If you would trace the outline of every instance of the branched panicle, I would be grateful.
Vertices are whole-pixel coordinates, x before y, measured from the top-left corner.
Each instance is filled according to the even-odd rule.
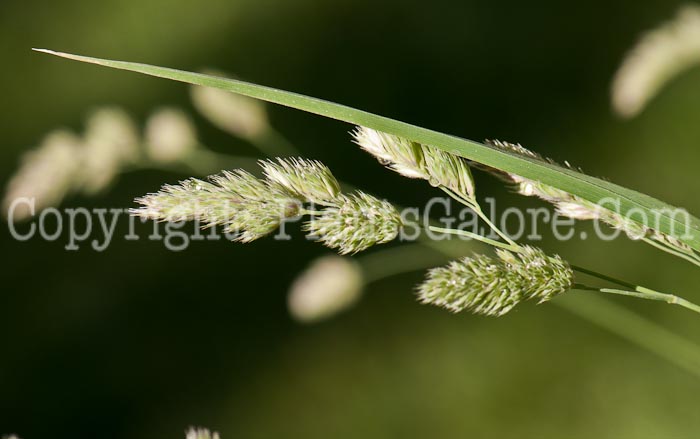
[[[153,220],[170,221],[198,220],[206,227],[222,225],[227,233],[232,234],[235,241],[250,242],[274,232],[284,220],[306,213],[318,214],[304,228],[328,246],[337,249],[343,254],[359,252],[373,245],[387,242],[396,238],[402,223],[399,213],[390,203],[360,192],[350,195],[341,194],[338,182],[327,167],[320,162],[301,159],[279,159],[275,162],[270,161],[260,162],[267,179],[259,179],[244,170],[225,171],[221,174],[210,177],[209,182],[196,179],[188,179],[177,185],[164,185],[160,192],[150,194],[136,200],[142,207],[130,210],[132,214]],[[304,203],[320,204],[324,208],[319,213],[305,210]]]
[[[396,136],[363,127],[357,127],[353,134],[355,142],[363,149],[376,157],[384,165],[407,177],[424,179],[434,186],[442,186],[466,198],[474,198],[474,184],[467,160],[461,157],[428,145],[424,145]]]
[[[400,214],[392,204],[361,192],[357,192],[348,196],[342,195],[337,203],[337,207],[331,207],[324,209],[321,215],[313,218],[306,223],[305,230],[309,232],[311,237],[317,238],[327,246],[338,250],[339,254],[353,254],[364,250],[374,245],[388,242],[396,238],[402,225]]]
[[[165,185],[159,193],[150,194],[135,201],[143,207],[130,210],[132,214],[146,218],[164,221],[198,220],[207,226],[223,225],[228,233],[232,233],[236,241],[249,242],[267,235],[277,229],[283,220],[299,215],[300,202],[267,181],[260,180],[242,169],[211,177],[209,182],[193,179],[186,180],[177,185]]]
[[[557,256],[548,257],[542,250],[524,245],[519,253],[513,253],[503,250],[498,250],[498,259],[480,255],[452,262],[447,266],[430,270],[426,281],[418,287],[418,298],[421,303],[439,306],[454,312],[466,310],[482,315],[501,316],[508,312],[521,301],[534,299],[541,303],[573,287],[573,272],[566,262]]]
[[[319,161],[307,160],[300,158],[293,158],[288,160],[280,159],[276,162],[270,161],[261,161],[260,163],[268,180],[278,184],[294,196],[316,203],[329,203],[336,199],[341,192],[340,185],[329,169]]]

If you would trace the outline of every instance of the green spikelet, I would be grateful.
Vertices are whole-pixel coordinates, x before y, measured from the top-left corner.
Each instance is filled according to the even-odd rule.
[[[524,246],[520,252],[514,253],[503,250],[498,250],[498,259],[480,255],[452,262],[447,266],[433,269],[428,272],[427,280],[418,287],[418,298],[421,303],[439,306],[454,312],[470,311],[476,314],[500,316],[506,313],[523,300],[536,300],[540,303],[550,300],[551,298],[572,288],[573,284],[573,272],[566,262],[557,256],[549,257],[541,250],[533,247]]]

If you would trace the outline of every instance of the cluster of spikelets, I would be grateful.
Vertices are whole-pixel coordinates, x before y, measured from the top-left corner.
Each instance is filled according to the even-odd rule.
[[[303,227],[310,235],[342,254],[356,253],[376,244],[388,242],[396,238],[402,225],[399,213],[390,203],[358,191],[351,194],[342,193],[338,182],[328,168],[318,161],[291,158],[260,162],[265,178],[260,179],[243,170],[227,172],[212,177],[207,181],[192,178],[175,185],[166,185],[160,191],[135,200],[143,206],[130,212],[135,215],[150,219],[168,221],[196,220],[205,227],[222,226],[236,241],[249,242],[265,236],[275,231],[283,221],[305,214],[312,215]]]
[[[423,303],[429,303],[457,312],[467,310],[479,314],[498,316],[505,314],[514,306],[523,300],[536,299],[541,303],[573,287],[573,271],[559,256],[548,257],[539,249],[524,245],[515,254],[505,250],[497,250],[498,260],[483,255],[452,262],[448,266],[434,269],[428,273],[428,279],[418,287],[419,300]],[[441,150],[367,128],[359,127],[353,133],[356,143],[373,155],[384,165],[407,177],[428,180],[431,185],[445,189],[463,200],[474,200],[474,184],[468,160]],[[538,184],[517,176],[510,176],[512,180],[522,185],[530,184],[550,190],[549,200],[566,195],[568,201],[575,201],[573,196]],[[498,142],[496,146],[537,159],[538,155],[520,146]]]
[[[483,168],[514,184],[517,192],[526,196],[534,196],[553,204],[558,212],[563,215],[578,220],[598,220],[614,228],[623,231],[631,240],[649,239],[667,247],[689,254],[694,253],[690,247],[677,239],[652,228],[636,222],[614,211],[552,186],[514,174],[481,166]],[[556,165],[557,164],[525,148],[521,145],[495,140],[488,140],[487,143],[497,148],[518,154],[526,157]],[[575,170],[566,163],[567,169]]]
[[[380,163],[406,177],[427,180],[432,186],[445,188],[466,198],[473,199],[475,190],[473,178],[467,160],[461,157],[430,146],[424,145],[396,136],[359,126],[352,134],[355,142],[364,150],[376,157]]]
[[[502,250],[497,250],[498,259],[480,255],[452,262],[447,266],[433,269],[428,272],[427,280],[418,287],[418,298],[421,303],[439,306],[454,312],[469,311],[479,315],[500,316],[506,313],[523,300],[536,300],[541,303],[571,289],[574,283],[573,272],[569,265],[558,256],[549,257],[540,249],[524,245],[518,253]]]
[[[392,135],[361,127],[353,132],[355,142],[378,159],[383,164],[404,176],[428,180],[434,186],[440,186],[466,199],[472,199],[474,195],[474,184],[469,165],[488,171],[515,185],[516,189],[521,195],[538,197],[555,205],[558,212],[565,216],[581,220],[599,220],[615,228],[624,231],[632,240],[647,237],[684,246],[681,242],[628,219],[617,213],[564,191],[534,180],[469,161],[463,158],[429,146],[423,145]],[[486,140],[491,146],[526,157],[551,164],[555,163],[520,145],[496,140]],[[568,170],[572,168],[567,164]]]

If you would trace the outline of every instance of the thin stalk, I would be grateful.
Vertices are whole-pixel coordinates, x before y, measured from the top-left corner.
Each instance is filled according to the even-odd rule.
[[[575,294],[552,301],[552,303],[575,315],[616,335],[695,375],[700,377],[700,346],[695,342],[675,333],[640,315],[601,297],[589,294],[584,298]],[[367,284],[377,282],[386,278],[428,268],[441,263],[439,256],[435,258],[434,252],[441,253],[445,257],[454,257],[459,256],[444,242],[431,242],[430,243],[409,244],[372,253],[357,259],[363,270]],[[428,244],[435,252],[425,251]]]
[[[668,253],[672,255],[683,259],[697,266],[700,266],[700,257],[699,259],[695,253],[691,254],[677,250],[671,247],[667,246],[648,238],[643,238],[644,242],[658,249]]]
[[[642,291],[637,290],[633,291],[608,288],[601,288],[593,287],[582,284],[575,284],[574,289],[589,291],[593,291],[628,296],[650,300],[660,301],[680,306],[700,314],[700,306],[672,294],[660,293],[652,290]]]
[[[490,228],[513,247],[519,247],[517,243],[516,243],[496,226],[488,217],[483,211],[477,201],[465,198],[445,187],[441,187],[442,190],[456,200],[461,203],[473,210]]]
[[[581,267],[576,265],[570,264],[572,269],[579,272],[602,280],[622,286],[626,288],[636,288],[636,285],[607,275],[602,274],[592,270]]]
[[[497,241],[488,238],[471,232],[460,230],[454,229],[444,228],[433,226],[428,226],[429,230],[436,232],[455,235],[467,237],[496,247],[517,252],[520,246],[514,247],[510,245]]]

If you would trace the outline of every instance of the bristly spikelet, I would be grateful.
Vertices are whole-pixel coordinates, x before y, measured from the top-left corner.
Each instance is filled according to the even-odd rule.
[[[271,233],[286,219],[297,215],[300,208],[300,201],[291,197],[277,187],[255,177],[241,169],[211,177],[211,183],[195,179],[186,180],[177,185],[166,185],[158,192],[135,200],[143,206],[129,211],[134,215],[156,220],[167,221],[200,220],[205,226],[224,225],[227,232],[234,234],[234,241],[249,242]]]
[[[649,228],[632,221],[615,212],[577,196],[543,183],[525,178],[516,174],[508,173],[482,166],[483,169],[515,184],[516,191],[522,195],[537,197],[553,204],[559,213],[570,218],[581,220],[600,220],[614,228],[623,231],[630,239],[637,240],[648,236],[652,232]],[[523,156],[556,165],[552,160],[546,159],[520,145],[496,140],[486,140],[487,143],[497,148],[516,153]],[[566,162],[566,169],[581,171],[573,168]]]
[[[475,190],[473,178],[467,161],[463,158],[439,149],[427,146],[423,146],[423,151],[426,168],[430,176],[429,179],[430,184],[434,186],[442,186],[456,193],[471,199],[475,196]]]
[[[199,220],[205,228],[221,224],[229,234],[233,234],[233,241],[249,242],[272,233],[285,220],[303,214],[317,214],[303,227],[314,237],[343,254],[359,252],[373,245],[387,242],[396,238],[402,225],[400,214],[390,203],[360,192],[349,195],[342,194],[338,183],[328,168],[319,162],[301,159],[279,159],[275,162],[260,162],[267,179],[259,179],[244,170],[225,171],[219,175],[211,176],[207,182],[196,179],[188,179],[177,185],[164,185],[160,192],[149,194],[136,200],[142,207],[130,210],[131,214],[153,220],[168,221]],[[308,210],[304,203],[318,203],[325,207],[321,212]]]
[[[485,143],[495,147],[499,149],[508,151],[513,152],[520,155],[533,158],[539,160],[545,161],[545,159],[540,155],[524,147],[520,144],[515,144],[508,142],[503,141],[496,139],[486,139]]]
[[[307,160],[300,158],[277,159],[277,163],[270,161],[261,161],[260,164],[268,180],[278,184],[295,196],[317,203],[330,203],[340,194],[340,185],[329,169],[319,161]]]
[[[233,241],[247,243],[263,237],[275,231],[285,219],[297,216],[300,208],[300,204],[294,200],[288,199],[289,200],[282,199],[278,200],[249,202],[239,209],[228,221],[224,223],[226,232],[234,235]]]
[[[355,142],[363,149],[373,155],[384,165],[407,177],[424,179],[434,186],[442,186],[466,198],[474,198],[474,184],[467,160],[461,157],[433,147],[413,142],[403,138],[363,127],[357,127],[352,133]]]
[[[232,171],[224,171],[219,175],[210,176],[210,179],[218,190],[223,191],[230,195],[232,199],[236,200],[263,201],[273,198],[277,198],[281,195],[279,189],[272,186],[264,180],[259,179],[243,169],[237,169]]]
[[[539,304],[549,300],[555,296],[572,288],[574,280],[572,268],[558,255],[548,256],[539,248],[525,245],[516,253],[499,249],[495,251],[505,268],[511,276],[515,274],[524,281],[523,296],[524,300],[537,300]]]
[[[134,201],[142,206],[135,209],[130,209],[130,214],[148,219],[164,221],[179,221],[200,219],[206,210],[207,205],[213,201],[209,195],[216,192],[203,189],[213,187],[210,183],[193,178],[182,181],[177,185],[164,185],[159,192],[140,197]],[[202,194],[208,195],[202,198]]]
[[[476,314],[500,316],[508,312],[521,301],[534,299],[541,303],[572,288],[573,284],[573,272],[566,262],[557,256],[548,258],[541,249],[525,246],[518,254],[500,250],[496,259],[481,255],[452,262],[447,266],[433,269],[428,272],[427,280],[418,287],[418,298],[421,303],[439,306],[454,312],[468,310]]]
[[[366,249],[374,245],[388,242],[396,238],[402,225],[402,221],[399,213],[391,203],[360,192],[348,196],[342,194],[337,202],[337,207],[329,207],[323,210],[321,215],[313,218],[306,223],[305,230],[309,232],[311,237],[317,238],[327,246],[338,250],[340,254],[353,254]]]
[[[379,162],[402,175],[411,178],[417,178],[429,180],[430,176],[426,169],[421,145],[403,138],[363,127],[357,127],[352,133],[355,143],[359,145],[362,149],[368,152],[377,158]]]

